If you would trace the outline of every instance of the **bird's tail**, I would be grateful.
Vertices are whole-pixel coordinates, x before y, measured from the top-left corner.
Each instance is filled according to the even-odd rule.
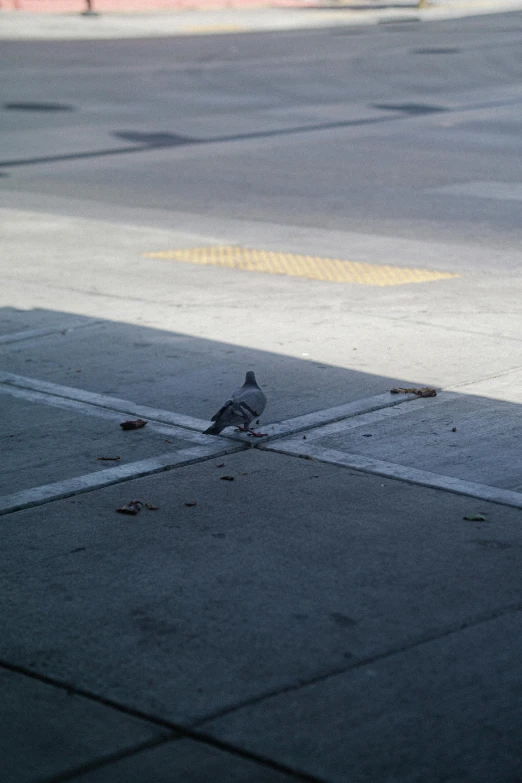
[[[222,429],[217,423],[213,423],[209,428],[202,432],[204,433],[202,434],[219,435]]]

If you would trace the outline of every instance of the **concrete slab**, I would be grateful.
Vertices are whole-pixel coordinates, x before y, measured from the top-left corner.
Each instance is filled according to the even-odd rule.
[[[268,752],[279,762],[294,765],[302,771],[330,783],[385,781],[405,783],[489,783],[492,779],[515,783],[521,779],[520,731],[522,726],[522,712],[519,652],[522,641],[522,619],[519,608],[487,622],[386,657],[372,660],[349,671],[291,691],[240,710],[204,726],[215,736],[254,752]]]
[[[460,387],[457,391],[439,393],[438,397],[410,401],[405,405],[362,415],[310,431],[305,438],[294,436],[266,446],[270,450],[310,457],[433,486],[445,486],[440,477],[447,479],[445,488],[475,496],[509,502],[522,508],[522,475],[518,458],[522,371],[518,370],[499,377]],[[488,492],[488,487],[507,491],[503,493]]]
[[[36,309],[26,310],[4,307],[0,311],[0,345],[32,339],[49,334],[61,334],[66,333],[70,330],[89,326],[96,322],[92,319],[84,318],[65,313],[56,319],[51,318],[49,312]]]
[[[0,753],[3,783],[29,783],[56,775],[62,775],[73,769],[148,746],[171,733],[134,716],[124,714],[101,704],[4,668],[0,668],[0,685],[2,696],[0,703]]]
[[[13,210],[6,212],[5,229],[6,257],[10,258],[0,299],[0,306],[46,310],[50,325],[72,316],[101,320],[101,324],[64,334],[52,334],[0,347],[0,367],[9,372],[128,399],[208,420],[251,366],[270,399],[262,421],[273,422],[385,392],[395,385],[452,385],[517,367],[520,359],[516,278],[499,286],[482,266],[491,262],[491,252],[413,242],[259,223],[202,219],[184,215],[168,215],[169,222],[182,226],[185,232]],[[143,252],[199,244],[203,241],[345,257],[358,261],[445,269],[445,263],[456,264],[462,278],[393,288],[345,285],[147,259]],[[462,312],[455,312],[455,297],[467,304]],[[167,214],[154,212],[150,220],[167,221]]]
[[[517,510],[314,462],[251,450],[3,516],[0,585],[2,593],[0,657],[149,714],[185,725],[349,667],[359,661],[437,637],[522,601],[519,568],[522,528]],[[129,518],[114,511],[132,497],[147,500],[160,508]],[[486,522],[463,521],[464,515],[485,513]]]
[[[246,369],[254,369],[269,402],[262,418],[264,424],[343,404],[387,391],[402,380],[394,377],[390,378],[332,365],[320,358],[312,359],[315,352],[311,342],[320,344],[319,334],[309,338],[295,337],[307,351],[303,358],[281,354],[252,345],[258,322],[254,320],[250,328],[251,345],[241,346],[233,342],[207,339],[174,331],[107,322],[92,328],[63,335],[51,335],[0,348],[0,368],[15,374],[129,400],[137,404],[165,409],[182,415],[208,420],[236,388],[242,384]],[[276,348],[277,335],[264,334],[269,347]],[[287,327],[296,330],[295,315]],[[240,313],[230,319],[244,322]],[[358,329],[362,335],[363,325],[359,323]],[[350,347],[350,359],[355,353]]]
[[[177,429],[164,427],[160,433],[148,424],[141,429],[124,432],[118,424],[126,419],[124,415],[102,411],[88,412],[87,416],[75,409],[69,411],[16,398],[4,393],[0,385],[0,392],[5,418],[0,426],[0,436],[6,445],[8,464],[3,466],[0,478],[0,495],[28,488],[146,459],[164,453],[188,448],[193,443],[182,437]]]
[[[161,423],[162,419],[180,418],[169,412],[135,406],[125,401],[94,394],[80,393],[74,389],[36,382],[30,379],[3,373],[0,377],[0,399],[4,400],[3,408],[6,415],[0,435],[4,442],[7,459],[2,469],[0,481],[0,515],[123,481],[242,449],[246,444],[200,434],[207,422],[200,422],[199,431],[194,431],[198,420],[187,419],[191,429]],[[130,418],[122,410],[140,416],[151,414],[154,420],[143,419],[144,426],[124,431],[119,425]],[[112,402],[117,409],[109,407]]]
[[[201,783],[205,781],[226,781],[226,783],[292,783],[296,777],[272,768],[267,764],[258,764],[251,760],[187,738],[180,738],[107,765],[90,772],[70,779],[84,783],[145,783],[152,780],[156,783],[172,783],[175,779],[187,783]]]

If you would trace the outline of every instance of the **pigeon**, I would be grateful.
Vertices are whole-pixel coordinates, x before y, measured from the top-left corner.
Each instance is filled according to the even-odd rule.
[[[266,396],[257,384],[254,372],[248,370],[243,386],[234,392],[217,413],[211,419],[213,423],[203,434],[219,435],[226,427],[237,425],[237,430],[246,432],[251,435],[262,437],[263,433],[257,433],[250,429],[250,423],[261,415],[266,405]]]

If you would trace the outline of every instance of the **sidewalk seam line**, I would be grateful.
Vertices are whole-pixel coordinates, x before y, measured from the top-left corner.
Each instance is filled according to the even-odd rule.
[[[161,735],[149,740],[116,752],[95,758],[76,767],[60,773],[43,778],[39,778],[35,783],[67,783],[67,781],[76,780],[78,776],[82,776],[91,772],[101,769],[124,759],[129,758],[142,752],[156,747],[178,738],[177,736],[171,736],[176,733],[171,731],[171,735]]]
[[[60,326],[52,327],[44,327],[37,329],[29,329],[18,332],[12,332],[0,336],[0,347],[17,343],[23,341],[42,338],[65,333],[70,331],[74,331],[102,324],[105,323],[99,319],[91,319],[90,321],[81,323],[73,323],[69,325],[64,324]]]
[[[201,742],[294,776],[309,783],[329,783],[324,780],[293,769],[233,745],[197,728],[237,711],[287,693],[298,690],[383,660],[463,631],[522,610],[522,603],[516,603],[479,615],[472,619],[458,623],[442,631],[360,659],[346,666],[331,670],[328,672],[301,680],[297,683],[282,687],[216,712],[186,726],[151,714],[88,691],[48,675],[36,672],[23,665],[13,664],[0,658],[0,668],[38,681],[65,691],[69,694],[83,698],[174,732],[178,732],[182,736]],[[65,778],[56,778],[41,783],[58,783]]]
[[[490,502],[522,509],[522,492],[506,489],[454,477],[443,474],[417,469],[410,466],[385,461],[359,454],[349,453],[314,445],[308,446],[294,440],[280,446],[259,445],[264,450],[304,459],[314,460],[365,473],[384,477],[418,486],[423,486],[460,495],[468,496]]]
[[[240,444],[226,446],[223,442],[221,449],[217,443],[215,447],[208,447],[208,453],[198,454],[197,452],[205,451],[205,446],[199,446],[175,452],[167,452],[155,457],[126,464],[115,468],[111,468],[49,484],[43,485],[0,497],[0,516],[52,502],[114,485],[187,466],[234,453],[246,449]]]
[[[166,737],[165,741],[186,738],[202,743],[291,776],[305,783],[331,783],[325,779],[310,775],[302,771],[234,745],[226,741],[184,725],[154,715],[75,686],[51,676],[36,672],[22,665],[12,664],[5,660],[0,659],[0,668],[38,681],[45,684],[65,691],[69,694],[97,703],[126,715],[131,716],[168,730],[173,733],[178,733],[178,737]],[[52,778],[46,781],[38,781],[38,783],[61,783],[70,778],[70,774],[68,778]]]
[[[503,608],[479,615],[473,619],[456,624],[442,631],[387,650],[381,653],[377,653],[363,657],[350,664],[307,678],[303,678],[298,682],[273,690],[223,709],[190,725],[195,728],[220,719],[239,710],[262,703],[267,700],[320,683],[363,667],[415,649],[423,645],[428,644],[478,626],[509,614],[522,611],[522,603],[511,604]]]

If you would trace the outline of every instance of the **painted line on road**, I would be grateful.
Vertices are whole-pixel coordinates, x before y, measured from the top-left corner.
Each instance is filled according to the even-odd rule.
[[[221,440],[210,445],[193,447],[187,449],[165,453],[156,457],[134,462],[61,481],[24,490],[0,497],[0,515],[3,515],[105,487],[115,484],[151,475],[156,473],[226,455],[243,450],[244,446],[238,444],[234,445]]]
[[[121,423],[122,413],[108,408],[103,408],[76,400],[0,384],[0,394],[6,394],[36,404],[41,404],[84,415],[101,418]],[[151,431],[203,445],[211,444],[216,442],[213,436],[207,435],[174,425],[162,424],[147,421],[147,429]]]
[[[10,333],[0,336],[0,345],[7,345],[18,342],[58,334],[65,335],[67,332],[93,326],[103,323],[101,320],[92,320],[66,324],[60,326],[46,327],[18,332]]]
[[[141,405],[122,399],[71,387],[62,386],[48,382],[0,371],[0,384],[32,390],[48,395],[72,399],[95,406],[134,415],[147,420],[155,420],[176,426],[201,432],[209,426],[211,422],[181,414]]]
[[[348,453],[315,445],[309,445],[300,440],[290,439],[276,445],[263,445],[263,450],[315,460],[348,468],[363,472],[403,481],[409,483],[447,491],[487,501],[515,507],[522,509],[522,493],[504,489],[417,469],[356,454]]]

